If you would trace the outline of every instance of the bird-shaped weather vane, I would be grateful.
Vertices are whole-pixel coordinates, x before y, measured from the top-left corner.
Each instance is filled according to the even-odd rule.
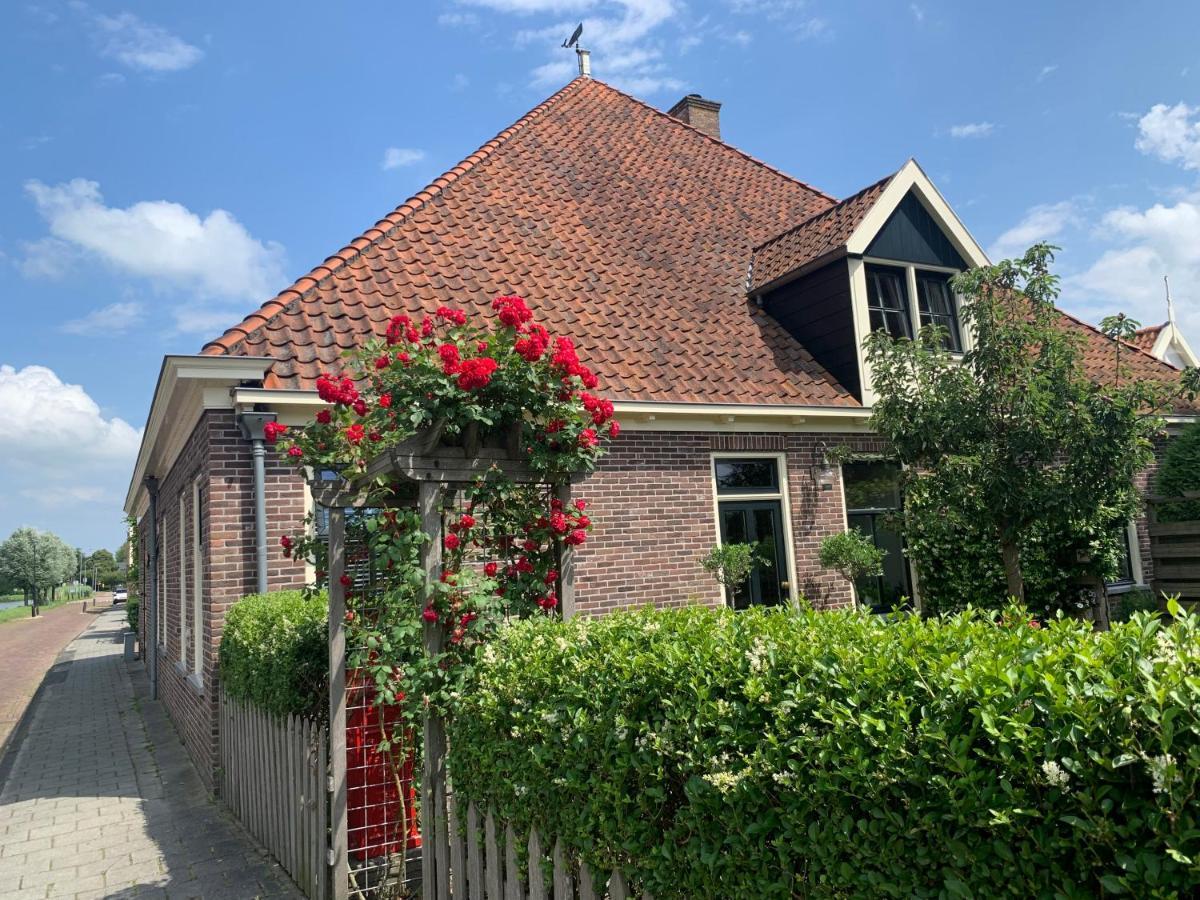
[[[582,34],[583,30],[583,23],[581,22],[576,28],[569,38],[562,43],[562,48],[569,49],[577,45],[578,41]]]

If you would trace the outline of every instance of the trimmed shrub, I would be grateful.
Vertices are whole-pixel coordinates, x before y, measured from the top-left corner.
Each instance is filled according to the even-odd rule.
[[[139,610],[140,604],[137,596],[131,596],[127,599],[125,608],[127,624],[132,631],[137,631],[139,622]]]
[[[1186,492],[1200,490],[1200,425],[1192,424],[1167,444],[1156,482],[1157,493],[1167,496],[1179,496]],[[1166,522],[1187,521],[1200,519],[1200,499],[1161,505],[1158,513],[1160,520]]]
[[[248,595],[232,606],[226,615],[219,652],[220,678],[227,695],[255,704],[262,710],[281,716],[292,714],[319,715],[323,712],[328,680],[327,621],[328,617],[327,595],[307,595],[301,591],[283,591],[262,595]]]
[[[921,897],[999,897],[1191,896],[1200,883],[1200,646],[1195,618],[1170,625],[1144,615],[1103,634],[1066,618],[1042,627],[1015,609],[997,621],[972,612],[932,622],[911,615],[883,618],[857,612],[685,610],[624,612],[600,619],[513,622],[481,655],[472,684],[450,724],[450,773],[458,794],[494,806],[502,819],[561,838],[599,873],[617,866],[656,898]]]

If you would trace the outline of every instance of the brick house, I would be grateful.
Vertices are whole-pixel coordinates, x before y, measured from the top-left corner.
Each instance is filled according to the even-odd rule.
[[[338,370],[340,353],[385,328],[389,317],[453,304],[488,315],[494,295],[520,292],[552,332],[570,334],[614,401],[624,432],[580,491],[591,500],[599,528],[577,559],[576,608],[591,615],[629,604],[723,603],[726,599],[696,563],[717,541],[760,540],[774,548],[777,565],[758,573],[732,603],[777,603],[801,593],[817,605],[848,604],[851,591],[816,562],[819,540],[854,523],[894,550],[884,577],[864,588],[864,601],[881,604],[913,590],[910,572],[881,516],[896,503],[893,466],[867,424],[873,395],[860,344],[874,327],[906,335],[930,320],[948,326],[955,348],[969,347],[947,279],[953,272],[988,261],[977,243],[915,161],[841,202],[721,141],[718,104],[691,94],[665,114],[597,80],[580,76],[194,356],[165,358],[125,506],[140,524],[144,609],[158,608],[156,635],[143,617],[144,645],[154,644],[157,685],[203,776],[211,787],[216,749],[216,656],[226,609],[246,593],[301,585],[304,567],[282,557],[279,536],[299,530],[310,500],[298,475],[262,449],[262,423],[273,418],[287,425],[308,422],[320,404],[313,383],[320,372]],[[1083,323],[1063,317],[1086,338],[1088,371],[1105,379],[1112,349],[1106,337]],[[1172,378],[1177,371],[1147,352],[1132,350],[1130,365],[1140,377]],[[1142,536],[1130,541],[1128,583],[1143,583],[1148,574]],[[863,458],[838,466],[827,457],[835,447],[849,447]]]

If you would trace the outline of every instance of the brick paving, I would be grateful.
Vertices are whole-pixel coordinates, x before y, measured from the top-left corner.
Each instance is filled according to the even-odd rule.
[[[35,618],[17,619],[0,624],[0,749],[4,746],[36,692],[43,675],[66,645],[93,621],[93,614],[81,615],[83,603],[73,601],[49,610]]]
[[[92,898],[177,897],[223,898],[300,897],[286,875],[261,852],[223,809],[207,796],[161,704],[148,700],[148,684],[141,663],[125,663],[122,658],[123,609],[102,611],[51,667],[23,732],[16,735],[15,754],[0,793],[0,895],[11,900],[60,897]]]

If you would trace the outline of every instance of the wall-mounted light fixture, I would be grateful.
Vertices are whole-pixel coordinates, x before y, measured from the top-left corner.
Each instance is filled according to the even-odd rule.
[[[836,465],[826,444],[822,442],[818,447],[814,462],[810,468],[811,477],[814,483],[820,491],[832,491],[836,480]]]

